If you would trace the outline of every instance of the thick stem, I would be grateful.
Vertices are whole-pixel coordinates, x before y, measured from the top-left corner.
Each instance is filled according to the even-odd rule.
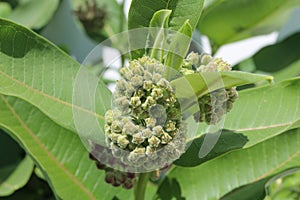
[[[138,181],[134,189],[135,196],[135,200],[144,200],[145,194],[147,183],[149,179],[150,175],[150,173],[141,173],[139,176]]]

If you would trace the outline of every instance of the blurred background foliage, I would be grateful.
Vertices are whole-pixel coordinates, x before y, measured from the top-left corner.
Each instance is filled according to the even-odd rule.
[[[300,13],[300,0],[206,0],[203,14],[199,22],[198,27],[193,36],[196,41],[202,44],[202,48],[196,50],[209,53],[218,54],[221,48],[225,51],[231,51],[232,46],[239,45],[240,49],[230,52],[233,55],[246,53],[250,47],[246,45],[245,40],[253,39],[252,46],[252,55],[243,57],[238,60],[228,61],[237,63],[233,69],[257,73],[269,74],[275,77],[275,82],[300,75]],[[45,37],[60,47],[79,62],[83,62],[88,53],[100,42],[112,35],[126,30],[128,7],[131,1],[101,0],[92,1],[88,0],[0,0],[0,17],[9,19],[26,26]],[[21,147],[1,129],[0,131],[0,195],[5,199],[55,199],[54,195],[48,185],[43,179],[43,174]],[[262,195],[257,199],[273,200],[300,199],[300,173],[296,172],[280,178],[267,185],[265,180],[253,184],[251,188],[259,188]],[[256,36],[260,36],[271,33],[275,33],[276,37],[272,44],[266,44],[261,40],[255,40]],[[105,65],[105,56],[99,56],[95,65]],[[103,48],[102,55],[108,55]],[[265,45],[262,49],[258,43]],[[108,78],[108,82],[114,82]],[[266,190],[260,190],[266,186]]]

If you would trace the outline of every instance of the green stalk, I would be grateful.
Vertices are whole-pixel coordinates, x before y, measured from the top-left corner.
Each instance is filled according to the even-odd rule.
[[[123,0],[122,2],[121,0],[120,9],[120,14],[121,12],[119,22],[120,22],[119,27],[119,33],[123,32],[124,24],[122,23],[125,23],[124,15],[124,11],[125,1],[127,0]],[[125,63],[125,57],[122,53],[122,51],[119,51],[121,56],[121,67],[123,67]]]
[[[145,198],[145,194],[147,183],[150,177],[150,172],[146,173],[141,173],[139,176],[137,184],[135,185],[134,192],[135,196],[135,200],[144,200]]]

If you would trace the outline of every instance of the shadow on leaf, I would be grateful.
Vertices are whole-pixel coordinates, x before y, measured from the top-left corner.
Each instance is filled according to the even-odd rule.
[[[158,190],[156,195],[157,195],[155,199],[160,200],[174,200],[172,199],[181,200],[186,200],[185,198],[181,196],[181,188],[179,182],[174,178],[171,179],[171,178],[166,177],[162,183],[161,182],[161,186]]]
[[[221,134],[217,133],[211,133],[203,135],[200,137],[195,139],[189,143],[189,147],[183,155],[176,161],[175,162],[176,165],[187,167],[193,167],[201,164],[225,153],[236,149],[241,149],[248,141],[247,137],[240,133],[235,133],[231,131],[225,130],[223,130]],[[206,136],[212,137],[210,138],[217,137],[217,142],[210,152],[204,157],[200,158],[199,153],[201,146],[203,149],[202,145],[208,145],[203,143]]]

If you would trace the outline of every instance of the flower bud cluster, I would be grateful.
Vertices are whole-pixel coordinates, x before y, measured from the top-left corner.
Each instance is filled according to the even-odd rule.
[[[208,124],[215,124],[219,122],[225,114],[231,110],[233,106],[233,104],[236,100],[238,98],[238,94],[235,87],[231,87],[233,88],[228,88],[224,89],[224,88],[213,91],[203,96],[198,99],[199,109],[194,115],[195,122],[205,122]],[[212,58],[210,55],[204,54],[200,56],[198,53],[191,52],[185,60],[181,71],[184,75],[196,73],[213,72],[231,71],[231,66],[220,58]]]
[[[105,7],[101,7],[97,4],[96,0],[88,0],[90,1],[85,1],[85,5],[80,5],[77,11],[74,11],[74,13],[78,18],[82,24],[84,26],[85,30],[89,36],[96,40],[102,39],[98,36],[99,32],[99,30],[102,30],[104,26],[108,16]]]
[[[165,69],[164,65],[154,59],[145,56],[136,60],[130,61],[129,66],[120,69],[121,79],[117,81],[116,88],[114,95],[114,109],[106,111],[105,118],[105,126],[106,142],[115,157],[119,157],[124,164],[134,166],[141,169],[148,170],[155,170],[177,159],[184,152],[185,144],[185,134],[186,130],[181,115],[180,105],[170,84],[163,76]]]
[[[133,187],[136,180],[137,174],[128,172],[123,172],[113,168],[106,166],[103,162],[99,162],[105,160],[110,163],[110,165],[114,166],[119,164],[118,161],[111,156],[111,150],[102,146],[98,144],[92,143],[92,149],[89,155],[90,159],[95,161],[98,169],[106,171],[105,172],[105,179],[106,183],[110,184],[115,187],[121,186],[126,189],[130,189]]]

